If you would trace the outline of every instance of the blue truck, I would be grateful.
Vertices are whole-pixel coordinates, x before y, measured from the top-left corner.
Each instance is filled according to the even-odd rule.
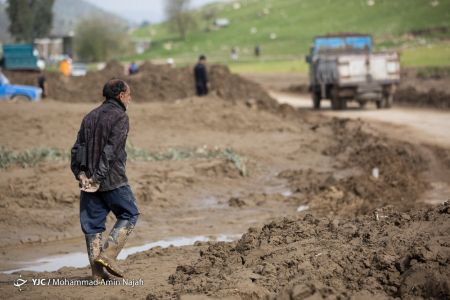
[[[336,110],[345,109],[348,101],[357,101],[362,108],[370,101],[375,102],[377,108],[387,108],[392,105],[394,93],[400,79],[400,68],[399,57],[396,52],[374,52],[372,37],[364,34],[346,33],[344,34],[332,34],[314,37],[314,41],[306,60],[309,65],[309,74],[310,82],[309,89],[312,95],[314,109],[320,109],[322,99],[327,99],[331,100],[331,107]]]
[[[4,74],[0,73],[0,100],[7,101],[20,101],[35,102],[40,100],[42,93],[42,89],[32,86],[12,85],[9,81]]]
[[[38,71],[44,68],[45,66],[44,62],[39,59],[39,55],[32,44],[3,44],[2,68],[11,71]],[[0,71],[0,100],[15,101],[29,101],[33,102],[41,100],[42,90],[34,86],[13,85]]]

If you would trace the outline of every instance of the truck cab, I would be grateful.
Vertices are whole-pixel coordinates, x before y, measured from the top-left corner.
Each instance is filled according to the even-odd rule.
[[[314,108],[319,109],[321,100],[330,98],[332,109],[346,109],[348,101],[357,101],[362,108],[368,101],[374,101],[379,109],[391,107],[396,86],[400,79],[400,66],[398,54],[394,52],[373,52],[373,43],[371,35],[357,34],[332,34],[325,36],[319,36],[315,38],[309,54],[305,59],[309,63],[310,91],[312,95]]]

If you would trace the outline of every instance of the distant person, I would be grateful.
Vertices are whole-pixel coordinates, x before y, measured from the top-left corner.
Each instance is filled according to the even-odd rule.
[[[42,98],[46,98],[48,95],[48,84],[45,75],[43,71],[40,71],[37,81],[38,87],[42,89]]]
[[[111,79],[103,87],[104,102],[85,116],[81,124],[76,141],[71,150],[71,170],[78,181],[81,189],[80,196],[80,218],[81,228],[85,236],[89,261],[91,266],[93,280],[109,279],[109,275],[105,272],[104,268],[111,274],[118,277],[124,277],[124,272],[117,263],[117,256],[123,248],[137,221],[139,213],[135,198],[129,185],[126,173],[126,160],[127,156],[125,147],[129,129],[129,118],[126,111],[131,101],[131,93],[129,85],[125,81],[118,79]],[[106,230],[105,223],[111,210],[116,218],[116,222],[105,242],[102,245],[102,233]]]
[[[196,92],[198,96],[203,96],[208,94],[208,79],[206,67],[206,57],[203,55],[201,55],[194,69],[194,75],[196,87]]]
[[[175,66],[175,62],[173,58],[168,58],[166,62],[169,67],[174,68]]]
[[[230,58],[235,61],[236,60],[238,60],[238,56],[237,51],[235,47],[232,47],[231,50],[230,54]]]
[[[129,67],[129,75],[132,75],[138,73],[139,69],[137,64],[134,62],[132,62]]]
[[[254,54],[257,58],[258,57],[261,55],[261,49],[259,45],[256,45],[254,49]]]
[[[71,61],[69,58],[65,58],[60,62],[59,69],[60,71],[63,75],[68,77],[71,76],[72,70]]]

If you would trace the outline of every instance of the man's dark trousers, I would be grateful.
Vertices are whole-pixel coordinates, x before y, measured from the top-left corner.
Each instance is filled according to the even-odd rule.
[[[80,220],[82,231],[86,234],[94,234],[104,232],[106,229],[105,225],[107,216],[110,211],[112,211],[118,220],[128,220],[131,224],[135,225],[138,219],[139,211],[137,207],[135,198],[129,185],[126,185],[110,191],[107,191],[91,193],[81,191],[80,200]]]
[[[208,94],[208,91],[207,84],[204,84],[200,83],[196,85],[196,90],[197,96],[203,96]]]

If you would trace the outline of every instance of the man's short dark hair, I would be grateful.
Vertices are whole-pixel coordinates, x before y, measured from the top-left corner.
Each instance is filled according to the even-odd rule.
[[[206,56],[204,55],[200,55],[199,58],[199,60],[206,60]]]
[[[120,93],[122,92],[126,92],[128,88],[128,84],[124,81],[120,79],[116,78],[112,78],[114,79],[110,79],[107,83],[106,82],[103,88],[103,96],[108,99],[118,99]]]

